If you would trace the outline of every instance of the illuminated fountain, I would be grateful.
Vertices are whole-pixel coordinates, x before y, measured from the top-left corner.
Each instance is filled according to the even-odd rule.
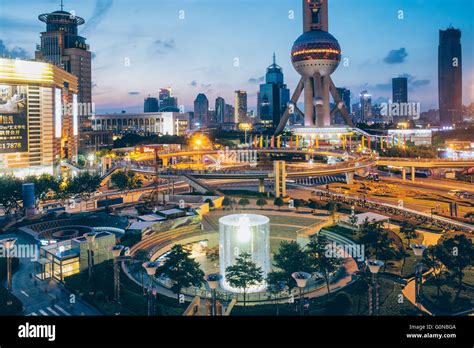
[[[263,270],[263,277],[266,278],[271,266],[270,261],[270,239],[269,218],[261,215],[251,214],[236,214],[224,216],[219,219],[220,242],[219,247],[220,269],[220,274],[224,275],[221,281],[221,287],[232,292],[240,292],[243,290],[234,288],[227,283],[225,274],[225,270],[229,265],[234,265],[237,257],[242,253],[246,252],[250,254],[254,263]],[[247,291],[249,293],[263,291],[266,287],[266,282],[262,284],[250,287]]]

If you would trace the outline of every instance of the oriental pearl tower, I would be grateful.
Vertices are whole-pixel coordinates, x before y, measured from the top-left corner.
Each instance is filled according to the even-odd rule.
[[[294,42],[291,54],[292,63],[296,71],[300,74],[301,78],[283,115],[280,122],[275,131],[276,135],[280,134],[286,126],[289,117],[290,111],[295,111],[304,116],[304,126],[322,127],[330,126],[331,115],[339,110],[348,126],[353,126],[352,122],[341,98],[331,78],[331,74],[337,69],[341,59],[341,49],[337,40],[328,31],[328,0],[303,0],[303,34]],[[304,91],[304,113],[295,105]],[[335,107],[330,111],[329,98],[330,92],[335,102]]]

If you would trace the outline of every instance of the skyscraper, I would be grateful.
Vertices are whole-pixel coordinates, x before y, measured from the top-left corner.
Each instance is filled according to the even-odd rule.
[[[46,23],[46,31],[41,33],[41,44],[37,46],[37,50],[34,57],[39,60],[44,60],[64,69],[78,78],[78,102],[91,105],[92,99],[91,88],[92,90],[91,75],[91,52],[85,38],[78,35],[78,26],[85,23],[84,19],[68,12],[63,10],[63,6],[61,4],[61,10],[43,14],[38,17],[40,21]],[[81,129],[91,129],[90,115],[83,115],[79,115]]]
[[[461,39],[461,30],[450,27],[446,30],[439,30],[439,36],[438,59],[438,80],[439,100],[440,122],[441,126],[451,126],[457,122],[462,121],[462,62]]]
[[[284,76],[281,67],[276,64],[276,58],[274,53],[273,58],[273,64],[267,68],[266,77],[266,83],[260,85],[260,91],[258,97],[257,113],[262,121],[267,124],[275,126],[279,124],[281,118],[290,99],[289,90],[284,83]]]
[[[247,95],[246,91],[238,90],[235,95],[235,118],[234,123],[237,123],[246,118],[247,114]]]
[[[343,88],[337,88],[337,92],[338,92],[343,102],[346,109],[349,114],[351,113],[351,93],[349,89]],[[334,115],[333,121],[332,119],[333,124],[344,124],[345,122],[343,116],[340,111],[341,110],[337,110]]]
[[[393,103],[407,103],[408,101],[407,79],[406,77],[398,77],[392,79],[392,99]]]
[[[217,97],[215,103],[216,122],[219,124],[221,124],[225,122],[225,100],[221,97]]]
[[[205,94],[199,93],[201,94],[198,94],[194,102],[194,126],[200,127],[204,127],[207,126],[208,122],[209,103],[208,99]]]
[[[158,98],[148,96],[144,101],[144,111],[145,113],[152,112],[158,112],[159,108]]]
[[[172,91],[170,87],[165,87],[167,88],[160,88],[159,93],[159,110],[160,112],[165,111],[170,111],[177,112],[178,105],[177,98],[172,95]]]
[[[235,109],[232,105],[228,104],[225,104],[225,112],[224,123],[235,123]]]
[[[372,114],[372,97],[366,90],[361,92],[360,97],[360,120],[361,122],[365,122],[369,120],[371,118]]]

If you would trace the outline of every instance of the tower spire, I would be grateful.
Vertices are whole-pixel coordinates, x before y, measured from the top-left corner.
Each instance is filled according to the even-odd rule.
[[[273,56],[273,65],[276,65],[276,55],[274,51]]]
[[[60,7],[61,7],[61,11],[63,11],[64,7],[63,2],[63,0],[61,0]]]

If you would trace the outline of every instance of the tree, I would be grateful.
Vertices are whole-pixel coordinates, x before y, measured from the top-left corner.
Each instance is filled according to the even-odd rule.
[[[294,206],[297,211],[299,211],[299,208],[306,206],[307,202],[305,200],[301,199],[295,199],[294,202]]]
[[[343,292],[340,292],[336,294],[336,295],[331,301],[327,302],[325,307],[324,314],[327,315],[346,315],[350,310],[352,306],[352,301],[350,297],[347,293]]]
[[[206,203],[209,205],[209,208],[213,208],[214,206],[214,201],[213,203],[212,199],[208,198],[203,202]]]
[[[141,179],[132,171],[127,171],[127,172],[120,170],[112,174],[111,178],[112,184],[116,187],[121,191],[129,191],[141,187],[142,183]]]
[[[36,207],[38,208],[40,202],[44,202],[51,199],[55,197],[57,192],[59,191],[60,181],[53,176],[49,174],[43,174],[39,176],[29,176],[24,179],[24,183],[34,183],[35,187],[35,195]]]
[[[282,198],[280,197],[274,199],[274,205],[278,207],[279,211],[283,205],[284,206],[285,203],[284,202]]]
[[[92,196],[97,190],[100,187],[101,179],[99,175],[92,175],[86,171],[85,173],[81,173],[72,179],[69,184],[69,189],[72,194],[79,195],[85,202],[89,201]]]
[[[413,239],[417,237],[416,227],[414,225],[407,221],[403,221],[400,226],[400,232],[404,237],[407,241],[407,248],[410,248],[410,243],[411,239]],[[403,256],[403,261],[401,271],[403,274],[403,270],[405,265],[407,253],[406,250],[402,250]]]
[[[429,269],[433,269],[432,275],[434,276],[435,284],[437,288],[437,298],[439,298],[441,289],[441,281],[442,270],[444,267],[439,258],[439,256],[442,247],[439,245],[432,245],[425,250],[423,254],[423,264]]]
[[[228,206],[229,208],[232,204],[232,200],[228,197],[227,196],[223,198],[222,204],[224,211]]]
[[[249,287],[261,283],[263,280],[263,270],[259,267],[252,261],[251,254],[246,252],[242,252],[236,259],[234,264],[227,267],[225,271],[226,273],[226,278],[230,285],[236,288],[243,290],[244,298],[244,307],[246,304],[246,292]]]
[[[14,211],[18,211],[20,209],[22,201],[22,184],[21,180],[15,177],[11,176],[0,176],[0,206],[3,206],[4,214],[8,216]]]
[[[289,288],[293,288],[296,286],[296,282],[291,275],[295,272],[306,272],[311,273],[312,269],[308,255],[300,246],[296,241],[282,241],[277,252],[275,254],[273,258],[273,265],[276,269],[268,274],[268,283],[271,284],[277,285],[278,282],[283,281]]]
[[[308,205],[309,208],[312,209],[312,213],[314,213],[314,210],[320,209],[321,206],[319,202],[312,200],[311,199]]]
[[[407,241],[407,247],[410,247],[410,243],[411,239],[413,239],[417,237],[416,226],[415,226],[411,223],[407,221],[403,221],[400,226],[400,231]]]
[[[262,208],[267,204],[267,200],[264,198],[258,198],[256,202],[256,205],[260,207],[260,209],[264,209]]]
[[[330,290],[329,283],[330,285],[330,278],[331,274],[337,270],[341,264],[341,261],[338,256],[334,253],[328,252],[327,244],[329,244],[327,238],[319,233],[312,237],[306,248],[309,257],[310,263],[315,270],[319,271],[322,275],[325,281],[327,289],[328,295],[327,299],[329,298]]]
[[[243,210],[245,206],[250,204],[250,201],[246,198],[241,198],[238,203],[242,208]]]
[[[458,288],[454,302],[456,302],[460,294],[464,287],[463,284],[463,280],[465,275],[464,270],[467,268],[472,266],[474,262],[474,247],[471,239],[463,235],[455,235],[453,238],[444,239],[440,245],[439,252],[436,254],[439,259],[447,269],[453,279],[457,281],[456,287]]]
[[[173,246],[165,261],[157,270],[156,274],[166,277],[172,280],[173,282],[171,289],[175,294],[179,294],[183,288],[191,286],[200,286],[204,281],[204,272],[200,269],[200,265],[194,260],[190,258],[190,253],[183,249],[182,245],[176,244],[178,245]]]

